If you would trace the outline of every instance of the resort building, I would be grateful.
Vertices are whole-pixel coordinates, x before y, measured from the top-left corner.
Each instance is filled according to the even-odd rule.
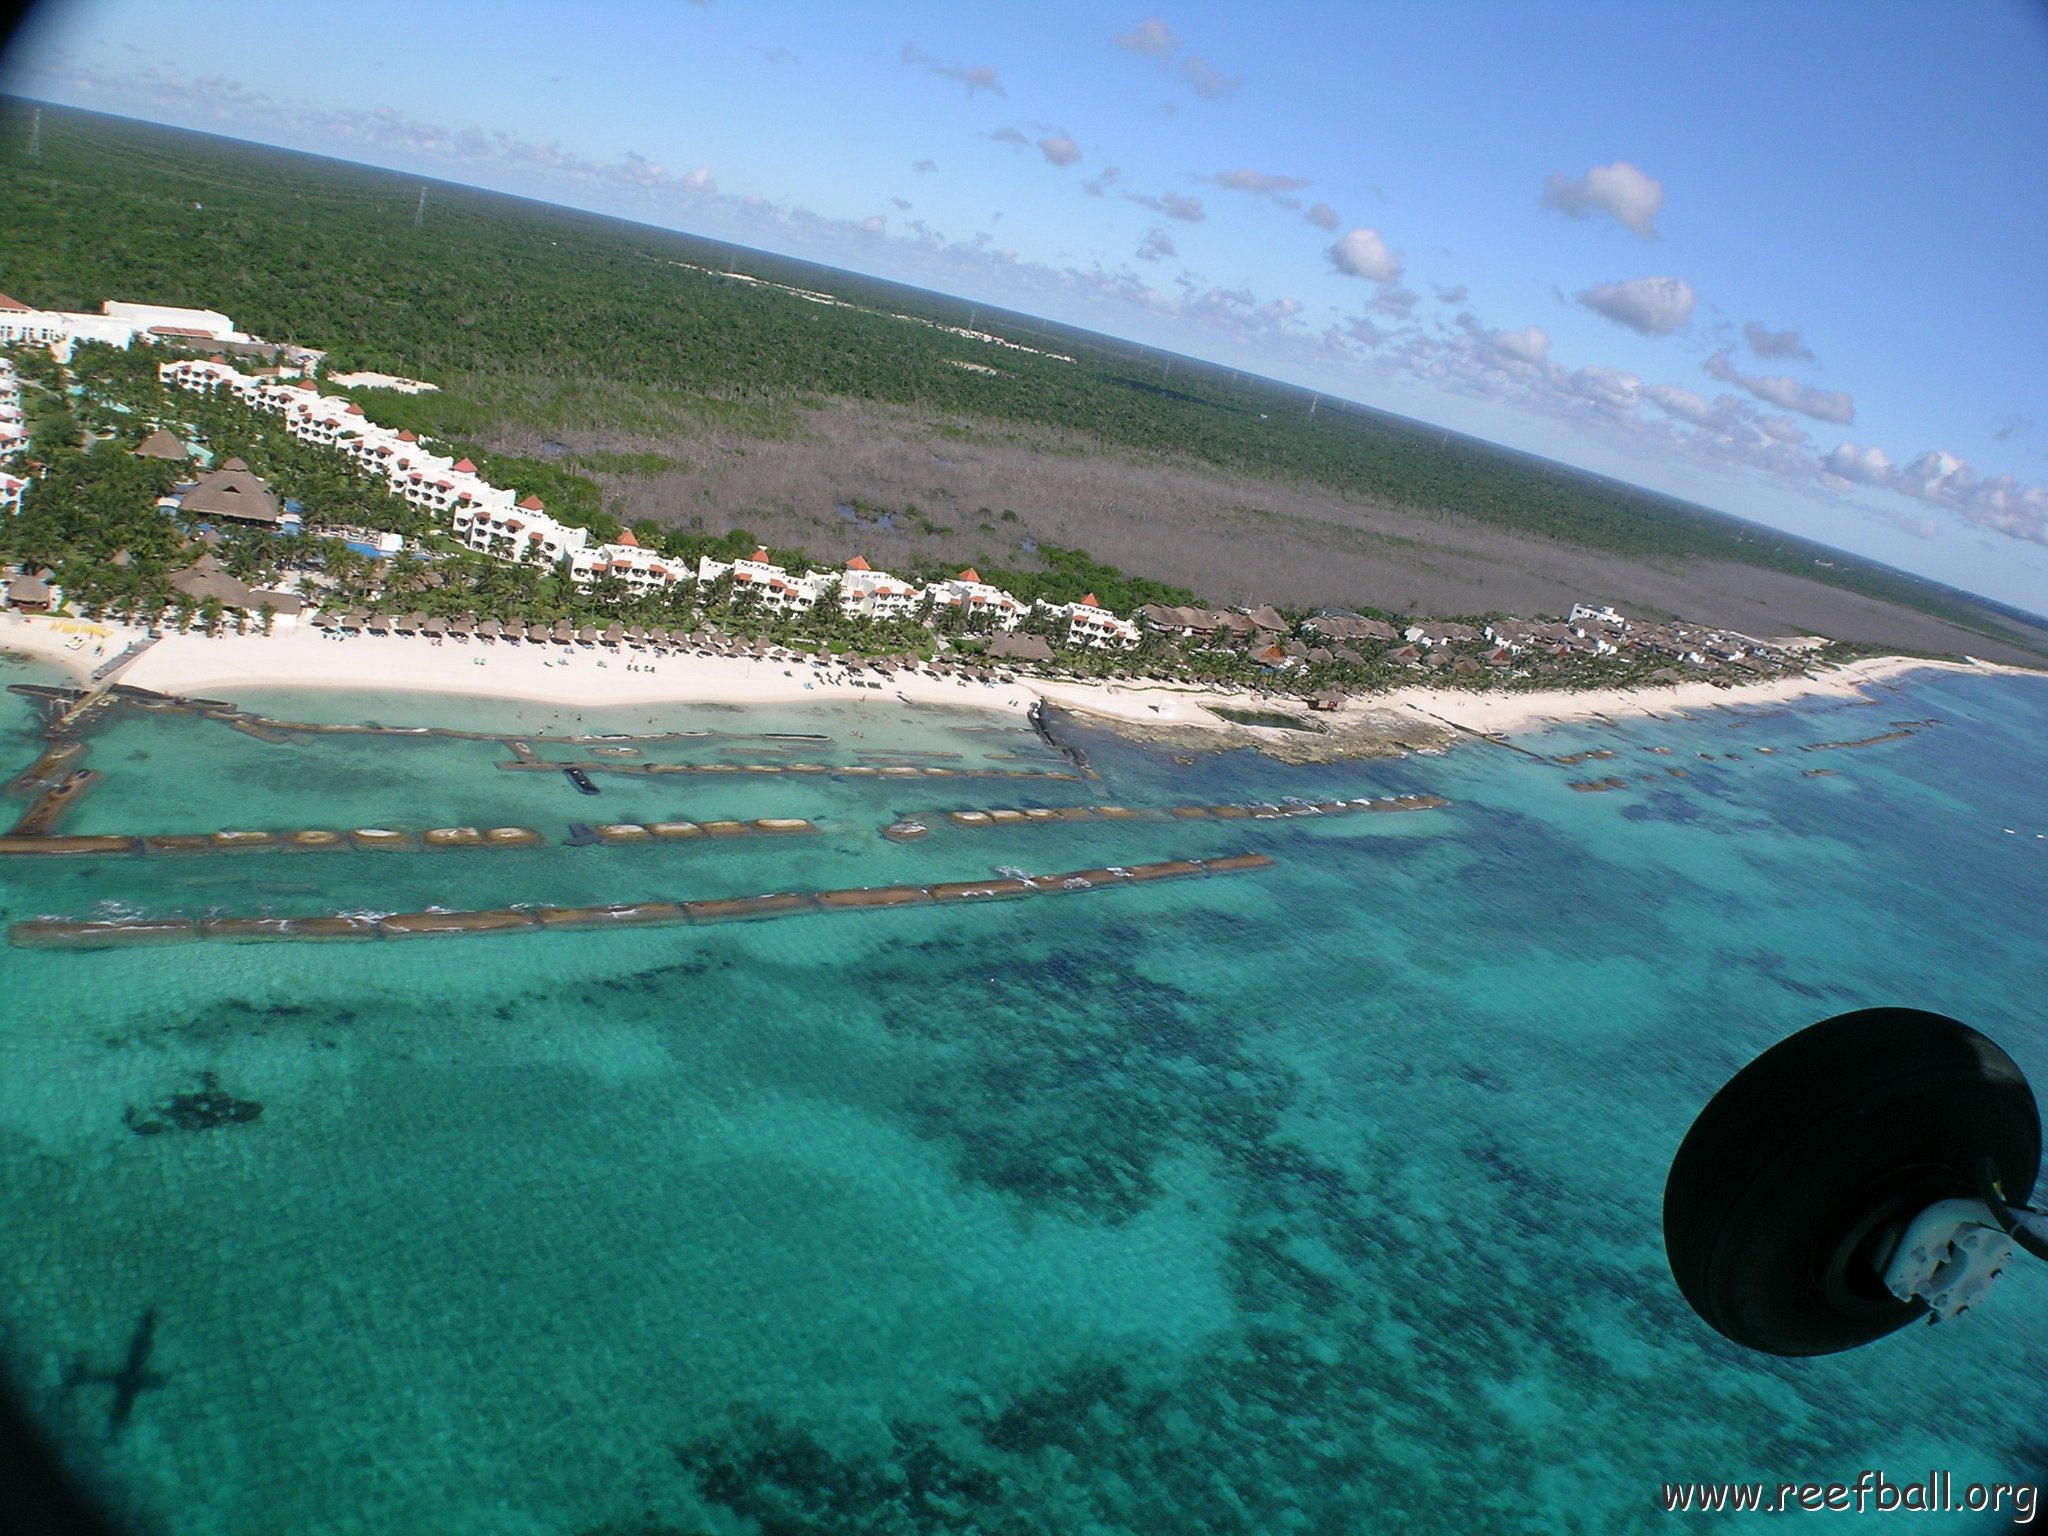
[[[1098,649],[1136,647],[1140,641],[1140,628],[1136,622],[1121,618],[1101,606],[1094,593],[1088,593],[1077,602],[1061,605],[1039,602],[1036,609],[1066,620],[1066,644]]]
[[[187,514],[246,525],[275,528],[282,520],[277,496],[240,458],[230,458],[219,468],[201,477],[193,487],[178,497],[179,510]]]
[[[835,573],[817,572],[795,575],[771,561],[765,548],[757,548],[752,557],[726,563],[715,561],[708,556],[700,557],[696,577],[699,586],[709,585],[730,574],[735,598],[750,592],[758,606],[772,613],[800,613],[808,610],[838,583]]]
[[[31,613],[46,613],[62,605],[62,590],[48,579],[51,574],[47,569],[39,575],[32,571],[24,570],[5,581],[5,605],[19,611]]]
[[[19,377],[12,363],[0,358],[0,462],[10,460],[27,448],[29,439],[24,410],[22,406]]]
[[[624,582],[633,595],[669,587],[679,581],[691,579],[687,567],[658,551],[642,547],[631,530],[624,530],[616,542],[574,552],[569,557],[570,578],[580,587],[587,588],[608,574]]]
[[[173,434],[160,426],[150,433],[138,446],[135,451],[136,457],[182,463],[188,460],[190,455],[183,443]]]
[[[855,555],[846,565],[838,580],[838,600],[842,612],[848,616],[873,619],[902,619],[915,617],[924,595],[915,585],[884,571],[877,571],[861,555]]]
[[[498,506],[496,501],[511,502],[511,492],[493,489],[492,504],[459,500],[450,515],[450,529],[471,548],[492,557],[523,564],[558,565],[582,552],[588,544],[587,530],[565,525],[546,515],[540,498],[529,496],[514,506]]]
[[[950,608],[959,611],[971,628],[993,627],[1005,631],[1014,629],[1030,611],[1029,606],[1007,592],[983,581],[971,566],[952,578],[933,583],[926,589],[940,613]]]
[[[172,359],[158,369],[166,385],[206,394],[227,391],[252,408],[279,415],[295,439],[341,452],[408,502],[434,515],[466,547],[492,557],[530,565],[564,566],[574,583],[586,589],[614,577],[636,596],[688,580],[703,588],[729,576],[733,589],[770,614],[802,614],[830,595],[848,616],[872,619],[915,618],[928,599],[939,611],[956,611],[974,630],[1014,631],[1034,607],[983,579],[971,567],[922,589],[855,556],[842,571],[791,572],[773,561],[764,547],[729,563],[702,556],[694,571],[624,532],[616,542],[593,547],[587,531],[549,517],[539,499],[489,484],[472,461],[437,455],[408,430],[393,430],[368,420],[361,406],[347,396],[323,396],[312,379],[285,377],[280,369],[245,375],[223,355]],[[1139,644],[1139,626],[1104,609],[1093,593],[1074,604],[1037,606],[1065,623],[1065,643],[1093,648],[1130,648]],[[277,522],[274,496],[264,516],[262,502],[202,484],[185,496],[185,508],[248,523]],[[1191,610],[1160,610],[1189,617],[1183,633],[1249,632],[1259,617]],[[178,312],[200,317],[193,331],[221,318],[206,312]],[[154,311],[133,319],[169,324]],[[257,515],[236,515],[239,507],[258,508]]]
[[[18,513],[21,509],[23,494],[30,483],[28,479],[0,470],[0,510],[10,514]]]
[[[0,345],[45,345],[67,362],[77,341],[97,341],[125,349],[138,339],[150,344],[192,346],[230,342],[254,343],[256,339],[236,329],[228,317],[217,312],[107,300],[99,314],[39,310],[0,294]]]

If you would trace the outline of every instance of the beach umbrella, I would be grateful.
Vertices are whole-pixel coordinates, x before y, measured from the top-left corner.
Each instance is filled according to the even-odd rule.
[[[531,621],[527,624],[525,636],[526,640],[531,643],[546,643],[550,637],[550,631],[545,625],[537,621]]]
[[[391,620],[388,615],[379,612],[370,615],[365,626],[372,634],[389,634]]]
[[[625,635],[627,642],[636,645],[640,645],[646,642],[649,637],[647,632],[640,624],[635,624],[626,628]]]
[[[585,625],[577,633],[577,639],[581,644],[590,645],[597,643],[601,636],[594,626]]]
[[[556,620],[552,630],[552,638],[556,641],[563,644],[573,644],[576,638],[576,632],[574,626],[565,618]]]
[[[419,627],[421,633],[431,636],[441,636],[445,634],[449,627],[446,621],[437,616],[424,617]]]
[[[615,620],[605,628],[601,638],[606,645],[616,646],[621,643],[625,638],[624,626]]]

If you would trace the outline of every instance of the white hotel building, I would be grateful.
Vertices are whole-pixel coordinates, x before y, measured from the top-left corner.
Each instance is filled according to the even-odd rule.
[[[218,312],[105,300],[100,314],[38,310],[0,294],[0,345],[34,344],[47,346],[66,362],[78,341],[96,341],[127,349],[138,337],[146,342],[185,345],[207,342],[249,343],[257,339],[236,329],[228,317]]]
[[[1098,649],[1136,647],[1140,641],[1140,626],[1134,621],[1121,618],[1101,606],[1092,591],[1076,602],[1062,605],[1041,602],[1036,605],[1038,609],[1067,620],[1066,644]]]
[[[735,596],[750,591],[761,608],[774,613],[799,613],[807,611],[837,584],[838,576],[829,572],[813,572],[798,576],[771,562],[765,548],[757,548],[752,557],[723,563],[704,556],[699,559],[696,576],[699,585],[708,585],[731,573]]]
[[[842,612],[848,616],[872,619],[901,619],[914,617],[922,603],[923,592],[913,584],[884,571],[876,571],[861,555],[856,555],[846,565],[838,580],[838,600]]]
[[[952,578],[933,583],[928,589],[938,609],[955,608],[972,622],[986,621],[1005,632],[1015,629],[1030,610],[1030,606],[1003,590],[981,580],[977,572],[971,566]]]
[[[376,425],[347,396],[323,396],[311,380],[245,375],[222,358],[173,360],[158,369],[164,383],[200,393],[230,392],[253,408],[283,416],[288,430],[301,441],[334,448],[386,482],[393,493],[436,516],[468,548],[495,558],[542,567],[564,567],[577,586],[588,588],[605,576],[617,577],[636,595],[690,580],[705,587],[730,573],[736,591],[752,592],[761,608],[770,613],[803,613],[831,594],[849,616],[877,619],[914,618],[928,596],[938,608],[959,610],[974,627],[1013,631],[1035,607],[982,579],[972,567],[922,589],[855,556],[841,572],[817,571],[796,575],[771,561],[765,548],[727,564],[703,556],[693,573],[684,563],[641,545],[629,530],[613,543],[591,546],[588,532],[548,516],[540,499],[489,484],[469,459],[451,460],[430,450],[410,431]],[[1034,606],[1067,621],[1066,643],[1095,649],[1138,645],[1139,626],[1102,608],[1092,592],[1075,604]],[[0,482],[0,505],[6,505],[7,485]]]

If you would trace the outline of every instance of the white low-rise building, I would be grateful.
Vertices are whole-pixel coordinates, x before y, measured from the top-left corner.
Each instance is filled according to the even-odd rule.
[[[234,327],[232,320],[218,312],[105,300],[100,314],[39,310],[0,294],[0,345],[34,344],[47,346],[67,360],[78,341],[96,341],[127,349],[137,338],[151,344],[194,345],[205,343],[249,343],[256,339]]]
[[[660,551],[642,547],[631,530],[623,530],[617,541],[575,552],[570,557],[569,574],[579,587],[587,588],[606,575],[620,579],[636,596],[651,591],[663,590],[678,582],[691,579],[688,566],[667,556]]]
[[[1087,593],[1077,602],[1061,605],[1041,601],[1036,605],[1039,610],[1065,620],[1067,625],[1066,644],[1098,649],[1136,647],[1140,642],[1140,626],[1134,621],[1122,618],[1101,606],[1094,593]]]
[[[26,478],[0,471],[0,510],[10,514],[19,513],[24,493],[30,483]]]
[[[472,549],[503,560],[529,565],[559,565],[584,551],[588,542],[587,530],[563,524],[548,516],[540,499],[530,495],[514,505],[485,505],[472,502],[459,502],[450,515],[450,529]],[[503,490],[496,495],[509,504],[511,493]]]
[[[932,583],[926,590],[940,613],[950,608],[959,611],[972,627],[991,626],[1003,631],[1013,630],[1031,610],[1029,606],[1011,594],[982,580],[976,570],[970,566],[955,577]]]
[[[838,580],[838,601],[842,612],[851,617],[883,620],[913,618],[923,601],[923,592],[912,583],[884,571],[877,571],[859,554],[848,561]]]
[[[736,598],[747,592],[762,609],[775,613],[800,613],[808,610],[838,583],[835,573],[815,572],[796,575],[771,561],[765,548],[757,548],[752,556],[724,564],[704,555],[699,561],[696,576],[699,586],[708,585],[730,574]]]

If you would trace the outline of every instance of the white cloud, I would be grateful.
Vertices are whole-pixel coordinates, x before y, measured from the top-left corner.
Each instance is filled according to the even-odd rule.
[[[887,216],[878,214],[860,220],[857,227],[865,233],[873,235],[882,235],[886,233],[887,225]]]
[[[1641,390],[1641,380],[1633,374],[1597,365],[1586,365],[1556,381],[1562,383],[1572,394],[1612,411],[1633,415]]]
[[[1579,302],[1603,316],[1646,335],[1668,335],[1688,320],[1695,303],[1694,291],[1684,279],[1665,276],[1651,276],[1597,285],[1577,295]]]
[[[1664,186],[1625,160],[1594,168],[1576,179],[1555,171],[1547,178],[1540,203],[1579,220],[1604,214],[1645,240],[1657,238],[1656,220],[1664,204]]]
[[[1114,46],[1127,53],[1156,58],[1167,68],[1183,40],[1155,16],[1142,22],[1129,33],[1115,35],[1112,39]],[[1181,57],[1175,73],[1205,100],[1218,101],[1234,95],[1244,83],[1244,77],[1228,75],[1210,65],[1204,58],[1190,54]]]
[[[1198,223],[1206,219],[1206,211],[1199,198],[1168,191],[1158,196],[1128,192],[1124,194],[1127,200],[1183,222]]]
[[[939,167],[934,160],[928,158],[919,160],[913,163],[912,168],[914,172],[922,174],[938,172]]]
[[[1177,249],[1172,239],[1165,230],[1156,228],[1148,232],[1135,254],[1138,259],[1154,263],[1162,258],[1178,256]]]
[[[906,42],[899,58],[905,65],[922,68],[935,75],[965,84],[970,98],[983,89],[1000,98],[1008,95],[998,78],[998,71],[993,66],[943,62],[923,53],[914,44]]]
[[[1837,425],[1851,425],[1855,418],[1853,398],[1845,391],[1817,389],[1786,376],[1756,376],[1744,374],[1732,366],[1727,349],[1711,354],[1702,366],[1709,375],[1721,382],[1732,384],[1769,404]]]
[[[1706,400],[1695,392],[1670,384],[1656,384],[1647,387],[1644,393],[1649,400],[1669,415],[1699,426],[1716,426],[1720,419]]]
[[[1030,147],[1030,139],[1020,130],[1010,125],[989,132],[986,136],[992,141],[1006,144],[1015,149],[1022,150]]]
[[[1243,76],[1226,76],[1211,67],[1202,58],[1190,55],[1181,61],[1180,72],[1197,94],[1207,100],[1221,100],[1235,94],[1245,81]]]
[[[1435,295],[1440,302],[1447,304],[1463,304],[1469,296],[1470,288],[1464,284],[1450,287],[1434,286]]]
[[[1337,211],[1325,202],[1317,202],[1310,207],[1304,215],[1305,220],[1314,226],[1327,232],[1334,232],[1339,226],[1341,221]]]
[[[1201,177],[1204,181],[1232,190],[1240,191],[1256,197],[1273,199],[1290,208],[1299,205],[1289,194],[1311,184],[1307,178],[1258,171],[1247,168],[1239,168]]]
[[[1327,256],[1339,272],[1378,283],[1389,284],[1399,281],[1403,268],[1397,255],[1390,251],[1376,229],[1358,228],[1349,232],[1328,248]]]
[[[1802,446],[1809,441],[1809,436],[1791,417],[1782,415],[1758,415],[1753,424],[1762,432],[1776,441],[1795,446]]]
[[[1101,197],[1106,196],[1108,190],[1120,179],[1121,174],[1119,166],[1108,165],[1095,177],[1083,183],[1083,190],[1091,196]]]
[[[1370,305],[1374,311],[1402,321],[1410,320],[1421,296],[1407,287],[1382,287]]]
[[[680,184],[684,190],[694,194],[714,194],[717,190],[715,180],[708,166],[700,165],[682,178]]]
[[[1125,52],[1160,57],[1167,57],[1178,47],[1180,40],[1158,17],[1151,17],[1143,21],[1129,33],[1117,35],[1112,40],[1114,45]]]
[[[1082,152],[1077,142],[1065,132],[1056,132],[1037,139],[1037,146],[1051,164],[1063,168],[1073,165],[1082,158]]]
[[[1792,359],[1810,362],[1815,360],[1813,352],[1805,346],[1798,330],[1770,331],[1758,321],[1745,322],[1743,333],[1747,344],[1754,355],[1767,359]]]
[[[1493,333],[1490,339],[1493,346],[1497,351],[1526,363],[1537,364],[1545,361],[1550,345],[1550,337],[1539,327],[1532,325],[1518,330]]]
[[[1891,462],[1881,448],[1860,446],[1846,441],[1829,452],[1821,462],[1826,471],[1846,481],[1873,486],[1889,486],[1894,472]]]

